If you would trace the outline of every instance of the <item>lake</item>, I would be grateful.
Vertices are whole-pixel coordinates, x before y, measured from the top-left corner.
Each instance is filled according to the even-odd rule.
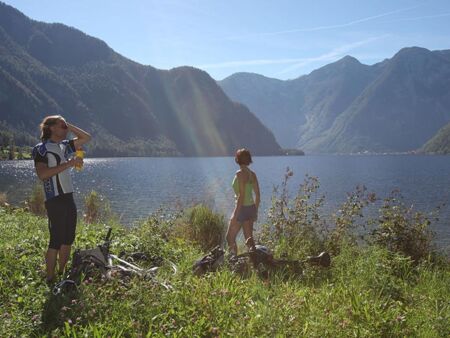
[[[96,190],[110,201],[112,208],[119,216],[123,224],[130,225],[147,216],[161,206],[174,205],[186,205],[196,201],[204,201],[229,218],[234,202],[231,182],[237,167],[232,157],[219,157],[217,158],[110,158],[86,159],[84,171],[73,172],[74,184],[76,188],[76,198],[79,209],[83,208],[82,197],[91,190]],[[412,205],[415,209],[427,212],[450,200],[450,156],[404,155],[323,155],[323,156],[255,157],[251,167],[258,174],[262,195],[262,203],[259,223],[264,221],[270,202],[274,186],[280,185],[287,167],[291,168],[294,173],[288,184],[293,195],[307,174],[318,177],[320,182],[320,192],[326,195],[325,215],[329,215],[346,199],[347,193],[353,191],[358,184],[362,184],[379,197],[387,197],[392,190],[399,188],[407,205]],[[0,166],[0,192],[6,192],[10,203],[17,204],[24,200],[37,180],[32,161],[1,161]],[[439,220],[431,225],[437,233],[437,240],[440,247],[450,248],[450,206],[447,204],[441,208]]]

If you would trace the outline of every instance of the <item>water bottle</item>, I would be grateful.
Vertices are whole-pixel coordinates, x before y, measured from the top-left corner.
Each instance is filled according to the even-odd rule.
[[[75,157],[77,157],[83,159],[84,159],[85,152],[84,152],[81,148],[76,150]],[[77,171],[81,171],[83,168],[83,164],[77,165],[79,164],[75,165],[76,172]]]

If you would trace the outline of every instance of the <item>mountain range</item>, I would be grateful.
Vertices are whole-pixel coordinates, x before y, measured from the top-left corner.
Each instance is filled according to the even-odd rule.
[[[15,134],[15,143],[37,142],[38,131],[37,126],[45,115],[61,114],[69,121],[92,133],[94,137],[89,149],[92,156],[147,156],[170,155],[195,156],[219,156],[233,154],[237,148],[247,147],[256,155],[279,155],[281,150],[271,131],[242,104],[231,101],[217,84],[206,72],[188,66],[165,70],[139,64],[128,59],[112,50],[105,42],[85,34],[77,29],[60,24],[50,24],[32,20],[12,7],[0,2],[0,139]]]
[[[273,79],[250,73],[236,73],[218,83],[229,97],[248,106],[273,133],[283,147],[297,147],[308,153],[404,152],[414,151],[421,147],[445,125],[450,122],[450,50],[430,51],[424,48],[412,47],[402,49],[391,58],[370,66],[362,64],[355,58],[348,56],[296,79],[284,81]]]
[[[403,48],[391,58],[370,66],[362,64],[354,57],[348,56],[295,79],[284,81],[250,73],[238,73],[217,82],[204,71],[187,66],[164,71],[134,62],[115,52],[104,42],[63,24],[49,24],[32,20],[12,7],[0,2],[0,144],[8,144],[13,137],[17,145],[30,145],[36,142],[39,132],[37,126],[44,116],[59,114],[92,133],[94,137],[89,149],[91,156],[215,156],[232,155],[237,148],[248,147],[257,155],[275,155],[283,153],[280,147],[301,149],[309,153],[334,153],[431,151],[428,141],[441,150],[448,140],[446,129],[440,130],[450,122],[450,50],[433,51],[417,47]]]

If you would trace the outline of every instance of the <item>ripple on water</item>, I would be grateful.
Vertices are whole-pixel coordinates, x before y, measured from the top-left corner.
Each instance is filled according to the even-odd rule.
[[[206,201],[228,217],[234,204],[231,182],[237,168],[232,157],[220,158],[116,158],[86,159],[84,170],[73,174],[77,205],[82,209],[82,197],[93,189],[108,198],[114,211],[120,215],[123,223],[130,224],[149,215],[162,205],[171,205],[188,203],[194,201]],[[318,176],[321,184],[320,192],[326,194],[327,204],[323,213],[329,215],[341,203],[345,200],[347,192],[353,191],[356,185],[363,184],[371,191],[375,191],[379,197],[386,197],[393,189],[399,189],[403,194],[406,204],[428,212],[435,207],[450,200],[450,156],[315,156],[293,157],[255,157],[252,168],[257,172],[262,193],[262,211],[269,209],[271,193],[274,186],[280,184],[287,166],[295,172],[290,183],[291,194],[295,193],[305,174]],[[0,166],[0,191],[7,192],[10,202],[18,203],[26,198],[37,180],[32,161],[1,161]],[[440,240],[450,247],[450,207],[446,204],[441,210],[441,219],[435,226]]]

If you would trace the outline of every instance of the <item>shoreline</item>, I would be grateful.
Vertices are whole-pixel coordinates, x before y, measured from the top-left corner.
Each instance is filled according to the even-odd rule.
[[[384,156],[418,156],[443,157],[450,156],[450,154],[430,153],[412,153],[407,152],[403,153],[337,153],[331,154],[319,153],[315,153],[300,155],[251,155],[256,158],[279,157],[323,157],[330,156],[343,157],[347,156],[358,157],[375,156],[379,157]],[[84,160],[95,159],[128,159],[151,158],[183,158],[196,159],[219,158],[233,158],[235,155],[219,156],[137,156],[133,155],[131,156],[98,156],[92,157],[86,156]],[[0,162],[23,161],[31,161],[33,158],[13,159],[1,159],[0,157]]]

